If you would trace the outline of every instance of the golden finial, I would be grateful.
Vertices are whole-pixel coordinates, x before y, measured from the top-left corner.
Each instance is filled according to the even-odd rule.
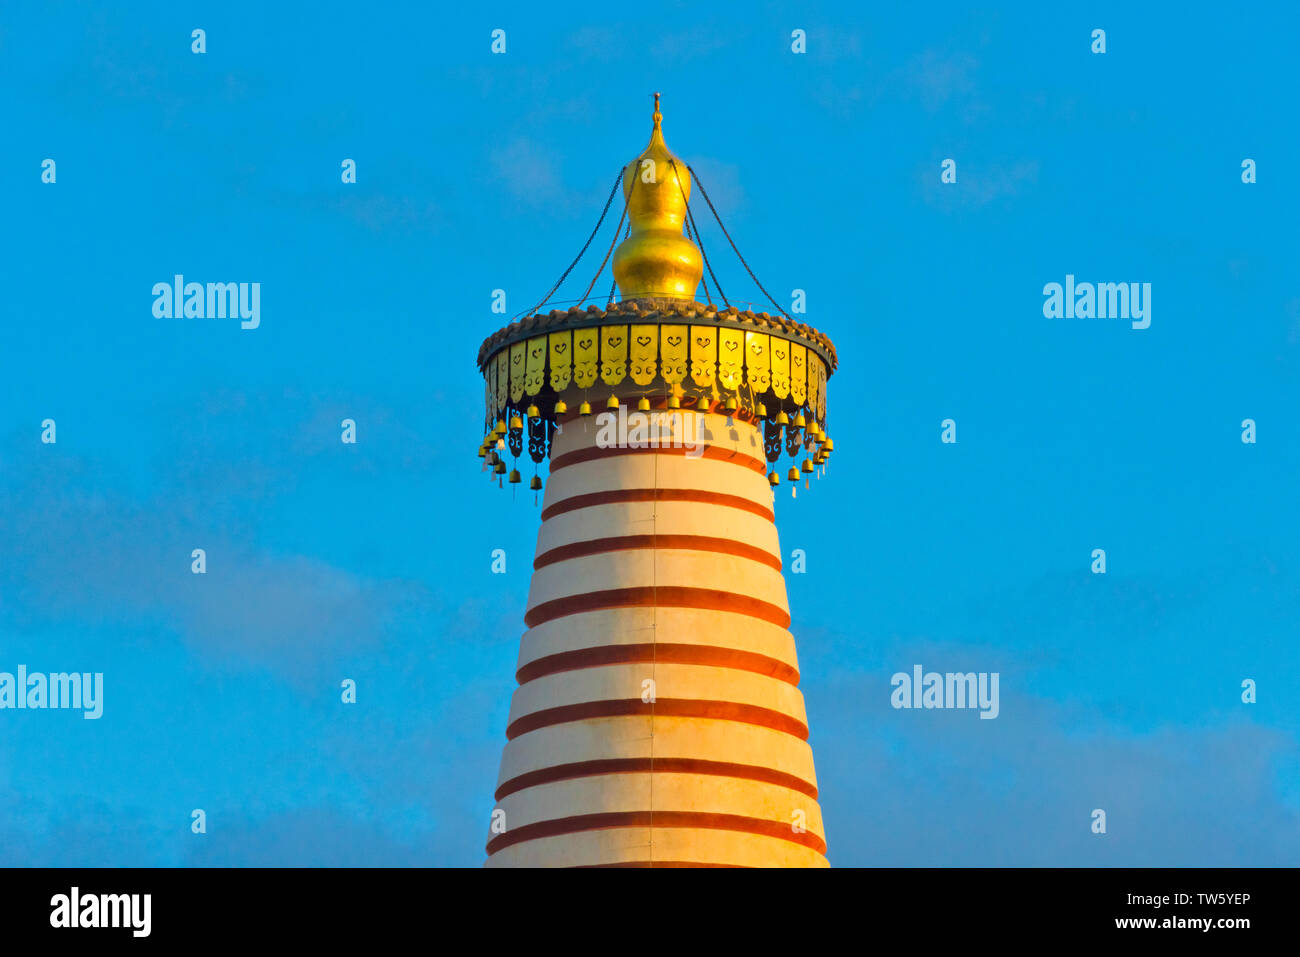
[[[653,127],[650,142],[643,152],[624,169],[623,184],[630,228],[629,236],[616,250],[614,256],[614,275],[623,299],[664,298],[693,300],[703,272],[702,258],[696,245],[682,234],[692,184],[685,164],[668,149],[663,139],[659,92],[654,93]]]

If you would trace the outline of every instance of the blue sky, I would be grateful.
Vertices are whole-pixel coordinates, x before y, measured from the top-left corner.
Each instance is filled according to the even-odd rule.
[[[646,145],[652,90],[662,90],[667,143],[697,169],[750,263],[783,305],[795,287],[808,291],[808,321],[834,338],[842,362],[828,389],[835,456],[812,494],[776,500],[784,548],[806,550],[808,573],[787,576],[833,864],[1295,865],[1300,862],[1300,498],[1300,367],[1294,41],[1300,17],[1289,4],[1181,8],[1177,19],[1126,4],[866,9],[858,4],[724,5],[582,5],[403,10],[238,3],[12,3],[0,15],[0,85],[8,94],[0,171],[7,225],[0,271],[0,670],[104,672],[105,715],[95,722],[67,712],[0,711],[0,864],[480,864],[539,519],[530,496],[489,489],[478,474],[482,387],[473,361],[481,340],[504,323],[490,312],[492,289],[504,288],[512,314],[543,295],[588,235],[616,170]],[[1001,714],[892,710],[888,678],[913,666],[1001,673]],[[151,287],[173,277],[262,283],[261,325],[153,317]],[[1043,286],[1070,273],[1082,280],[1151,282],[1152,324],[1043,318]],[[704,238],[730,298],[767,306],[708,228]],[[557,297],[580,296],[599,259],[585,261]],[[341,679],[358,681],[358,704],[339,703]],[[356,446],[338,442],[343,417],[358,422]],[[207,549],[208,574],[189,574],[194,547]],[[508,575],[490,574],[492,549],[507,550]],[[1108,834],[1090,833],[1092,808],[1107,809]],[[208,834],[190,833],[191,809],[207,811]],[[507,54],[489,53],[492,29],[507,30]],[[957,420],[957,444],[939,443],[942,419]],[[956,159],[958,183],[940,184],[940,162]],[[57,421],[57,445],[38,441],[44,418]],[[357,160],[357,184],[340,183],[342,159]],[[1107,550],[1107,574],[1090,573],[1092,549]],[[1257,420],[1258,443],[1240,442],[1242,419]],[[794,28],[807,30],[808,53],[789,52]],[[189,52],[193,28],[206,29],[207,53]],[[1106,29],[1107,53],[1090,53],[1092,29]],[[1258,682],[1258,703],[1240,702],[1244,678]],[[1240,182],[1245,157],[1257,161],[1258,183]],[[57,183],[40,182],[44,158],[56,159]]]

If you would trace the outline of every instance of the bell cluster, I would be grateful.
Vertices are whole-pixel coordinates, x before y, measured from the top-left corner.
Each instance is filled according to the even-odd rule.
[[[773,465],[779,460],[782,447],[793,459],[803,455],[802,462],[793,462],[786,478],[792,485],[816,476],[834,450],[833,441],[815,417],[799,410],[792,416],[783,408],[771,416],[764,402],[748,402],[733,394],[723,403],[713,404],[703,397],[697,399],[692,410],[701,413],[723,411],[728,417],[739,416],[762,427],[767,460]],[[522,476],[516,462],[523,450],[526,428],[530,434],[530,453],[537,464],[549,453],[549,443],[560,417],[569,414],[568,403],[559,397],[545,414],[535,402],[522,411],[512,408],[489,429],[478,447],[477,454],[500,486],[522,484]],[[579,417],[593,415],[592,403],[584,399],[576,410]],[[612,394],[603,405],[608,412],[618,411],[622,402]],[[680,396],[670,395],[664,405],[669,410],[683,409]],[[768,483],[775,488],[781,484],[780,473],[774,468],[767,473]],[[544,487],[541,477],[534,473],[529,482],[529,489],[539,491]],[[648,397],[642,396],[637,403],[637,411],[648,412],[652,407]],[[516,461],[513,468],[507,466],[506,455],[512,455]],[[533,435],[545,436],[538,442]]]

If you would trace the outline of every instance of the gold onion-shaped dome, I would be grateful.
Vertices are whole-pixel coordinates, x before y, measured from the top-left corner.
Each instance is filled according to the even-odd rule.
[[[651,139],[645,150],[624,169],[623,182],[630,232],[614,253],[613,272],[623,299],[658,298],[693,300],[703,272],[702,256],[696,245],[683,235],[692,180],[685,164],[667,148],[662,134],[659,96],[656,92]]]

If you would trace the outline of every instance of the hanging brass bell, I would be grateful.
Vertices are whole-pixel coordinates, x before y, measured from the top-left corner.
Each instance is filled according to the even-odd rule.
[[[760,418],[766,418],[767,414],[765,403],[760,402],[757,406],[756,411],[756,416]]]
[[[504,461],[498,459],[495,465],[494,474],[501,475],[506,473],[506,467]]]
[[[725,407],[725,411],[729,414],[736,412],[738,408],[737,398],[733,396],[727,400]]]
[[[542,489],[542,481],[539,476],[535,475],[530,479],[530,490],[537,491]]]
[[[802,465],[802,471],[805,473],[810,473],[814,471],[814,467],[812,461],[806,457]]]
[[[555,404],[554,408],[554,412],[557,416],[562,415],[567,413],[567,405],[563,399],[558,399]]]
[[[481,445],[478,450],[478,457],[485,458],[487,454],[487,450],[485,446]]]
[[[667,409],[680,409],[681,405],[680,398],[675,395],[671,395],[667,401]]]
[[[834,451],[833,444],[833,440],[828,436],[823,446],[823,451],[826,453],[830,453]]]
[[[797,416],[794,423],[798,428],[804,428],[806,424],[805,416],[801,410]]]
[[[496,426],[495,431],[495,435],[505,435],[507,431],[507,427],[504,419],[499,419]]]
[[[637,405],[638,411],[648,411],[650,408],[650,403],[647,397],[642,396]]]
[[[580,404],[579,411],[580,416],[587,416],[592,414],[592,409],[590,404],[588,401],[584,401]]]
[[[510,428],[514,430],[522,429],[522,420],[518,414],[513,414],[510,420]]]
[[[518,469],[514,469],[510,471],[508,479],[509,483],[514,484],[518,484],[521,480],[521,476]]]
[[[788,425],[790,420],[786,412],[783,409],[778,415],[775,420],[776,424],[783,426]]]
[[[526,415],[530,419],[540,418],[540,412],[536,404],[530,404],[526,411]]]
[[[770,471],[768,475],[768,479],[770,486],[775,487],[779,485],[780,480],[777,471]]]
[[[800,469],[792,466],[790,469],[787,477],[790,482],[797,482],[800,477]]]
[[[606,406],[610,410],[615,410],[619,408],[619,401],[617,397],[611,394]]]

